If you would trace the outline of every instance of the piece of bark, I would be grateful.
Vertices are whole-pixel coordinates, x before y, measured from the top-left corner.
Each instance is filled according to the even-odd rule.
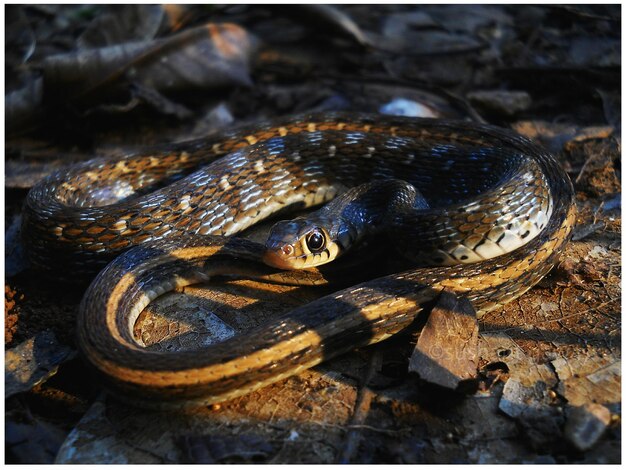
[[[426,324],[421,333],[409,364],[409,371],[418,373],[423,380],[450,389],[456,389],[462,381],[473,379],[477,376],[478,352],[478,324],[475,311],[469,300],[457,297],[450,293],[444,292],[432,310]]]

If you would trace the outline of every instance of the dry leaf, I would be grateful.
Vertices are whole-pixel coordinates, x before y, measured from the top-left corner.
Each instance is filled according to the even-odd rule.
[[[53,333],[45,331],[7,351],[5,355],[5,397],[9,397],[17,393],[27,391],[56,373],[59,365],[75,356],[74,352],[68,347],[59,343]]]
[[[77,41],[78,49],[89,49],[125,43],[132,41],[147,41],[155,38],[160,31],[164,30],[167,22],[167,15],[163,5],[136,4],[134,5],[108,5],[105,12],[97,16],[80,36]]]
[[[249,59],[255,47],[255,40],[242,28],[233,24],[208,24],[197,28],[191,29],[165,39],[130,43],[52,56],[43,61],[45,95],[49,99],[58,95],[68,99],[67,93],[71,90],[69,98],[83,100],[97,98],[101,99],[103,94],[118,90],[131,81],[161,91],[202,88],[211,88],[236,85],[250,85],[249,68]]]

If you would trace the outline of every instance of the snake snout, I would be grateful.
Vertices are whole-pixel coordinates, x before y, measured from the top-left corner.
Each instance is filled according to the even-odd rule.
[[[289,225],[289,221],[278,221],[271,229],[265,244],[265,250],[263,256],[263,262],[270,266],[282,269],[294,269],[288,258],[293,256],[296,250],[292,240],[285,234],[285,227]],[[287,230],[287,234],[291,232]]]
[[[294,265],[289,262],[289,257],[292,256],[295,251],[294,245],[286,244],[278,247],[266,246],[262,259],[265,264],[281,269],[294,269]]]
[[[263,261],[268,265],[282,269],[300,269],[301,260],[299,259],[301,254],[301,248],[299,247],[300,235],[303,223],[300,219],[281,221],[277,222],[271,229],[265,245],[265,252],[263,256]]]

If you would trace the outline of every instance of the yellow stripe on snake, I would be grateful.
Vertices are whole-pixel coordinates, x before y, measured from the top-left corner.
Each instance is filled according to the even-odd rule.
[[[555,264],[569,238],[575,217],[572,185],[562,168],[545,150],[522,137],[496,127],[460,122],[341,113],[320,113],[263,123],[204,139],[150,149],[115,160],[93,160],[48,177],[30,191],[25,207],[23,233],[32,264],[57,276],[63,269],[75,278],[103,269],[83,296],[78,319],[78,345],[110,389],[123,399],[154,407],[217,402],[241,395],[298,372],[357,347],[378,342],[407,328],[446,289],[468,297],[480,315],[502,305],[533,287]],[[218,275],[249,277],[277,282],[311,284],[327,282],[319,269],[284,271],[263,264],[264,247],[233,235],[270,216],[327,202],[342,191],[365,183],[394,179],[407,181],[426,197],[429,207],[397,216],[388,249],[429,265],[378,278],[339,291],[291,311],[265,325],[202,350],[167,353],[144,349],[133,336],[133,324],[146,305],[159,295],[185,285],[207,281]],[[321,256],[317,237],[306,236],[312,248]],[[278,243],[285,255],[297,249]]]

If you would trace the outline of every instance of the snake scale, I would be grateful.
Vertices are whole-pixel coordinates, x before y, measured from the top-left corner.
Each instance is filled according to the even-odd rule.
[[[57,276],[63,269],[76,279],[101,270],[82,299],[77,326],[79,348],[110,389],[122,398],[150,407],[213,403],[242,395],[360,346],[378,342],[405,329],[447,289],[468,297],[480,315],[504,304],[530,289],[554,266],[570,236],[575,217],[572,182],[551,155],[528,139],[496,127],[463,122],[345,113],[317,113],[261,123],[199,140],[156,147],[114,159],[94,159],[49,176],[30,190],[25,206],[23,234],[32,264]],[[270,216],[323,203],[346,189],[372,180],[402,179],[414,185],[427,198],[430,208],[417,215],[409,212],[396,221],[400,229],[389,247],[432,266],[417,267],[343,289],[293,310],[253,330],[198,351],[158,352],[145,349],[132,334],[135,320],[148,303],[162,293],[220,275],[244,276],[278,282],[313,284],[327,282],[319,269],[284,271],[263,264],[263,246],[232,235]]]

